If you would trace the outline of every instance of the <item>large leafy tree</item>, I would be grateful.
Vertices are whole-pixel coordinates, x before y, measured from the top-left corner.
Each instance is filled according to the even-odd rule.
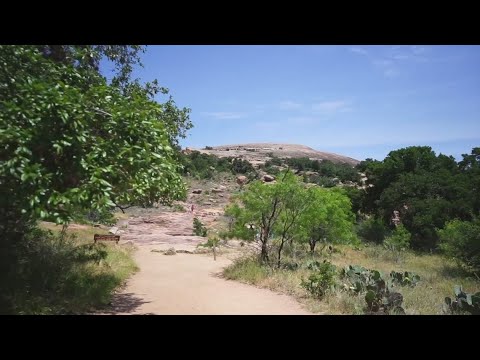
[[[171,98],[163,104],[154,100],[158,93],[168,93],[167,89],[159,87],[156,81],[144,84],[130,78],[133,67],[139,63],[139,54],[144,48],[136,46],[9,46],[1,45],[0,50],[0,177],[1,218],[0,230],[10,238],[21,237],[24,225],[36,219],[50,219],[60,223],[68,223],[75,208],[101,209],[121,204],[150,204],[158,201],[167,203],[184,196],[185,191],[173,150],[179,137],[184,137],[191,124],[188,118],[189,109],[178,109]],[[115,75],[109,82],[100,72],[100,61],[103,57],[112,61],[117,69]]]
[[[471,155],[464,155],[464,160],[458,164],[453,157],[440,154],[437,157],[430,147],[409,147],[390,152],[388,156],[382,161],[369,161],[362,164],[367,175],[369,185],[364,199],[363,210],[374,215],[385,224],[390,225],[390,221],[393,211],[399,211],[402,223],[411,234],[413,247],[431,249],[436,247],[438,243],[437,229],[443,228],[446,222],[453,219],[470,220],[478,213],[479,197],[479,181],[478,150],[473,150]]]
[[[329,243],[333,244],[338,243],[355,243],[357,240],[354,230],[355,216],[351,210],[351,204],[350,200],[343,190],[338,188],[327,189],[318,187],[312,187],[306,190],[309,204],[307,208],[301,214],[299,219],[298,234],[298,239],[309,244],[311,252],[313,253],[317,244],[322,242],[323,246],[322,249]]]

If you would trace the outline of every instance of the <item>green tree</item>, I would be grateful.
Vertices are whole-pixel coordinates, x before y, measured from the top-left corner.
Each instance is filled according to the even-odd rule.
[[[247,189],[238,196],[237,201],[226,209],[226,215],[231,216],[234,220],[233,230],[236,236],[248,240],[253,240],[256,231],[258,231],[258,239],[261,244],[261,261],[265,263],[269,263],[269,256],[268,251],[272,233],[276,225],[283,208],[285,200],[285,191],[282,185],[285,178],[287,182],[291,180],[291,176],[285,175],[274,184],[266,184],[257,180],[250,183]]]
[[[316,187],[312,187],[306,190],[309,203],[308,208],[302,212],[299,221],[300,226],[299,239],[308,243],[313,254],[318,243],[323,243],[322,251],[328,243],[354,243],[358,241],[354,231],[355,217],[351,210],[351,203],[348,197],[341,188],[336,188],[327,189]]]
[[[399,211],[402,222],[412,236],[411,241],[412,248],[435,249],[438,243],[438,237],[436,229],[442,229],[447,221],[457,218],[461,220],[471,220],[478,212],[479,184],[480,173],[475,173],[476,155],[464,156],[464,162],[457,164],[453,157],[449,157],[442,154],[436,156],[430,147],[411,147],[390,152],[383,162],[369,161],[365,166],[365,171],[368,178],[368,185],[365,197],[363,201],[363,211],[372,214],[386,224],[390,224],[390,220],[394,211]]]
[[[101,211],[122,204],[148,205],[158,201],[167,203],[185,196],[185,188],[179,172],[180,168],[175,158],[174,144],[191,126],[188,116],[189,109],[178,110],[171,98],[164,104],[154,101],[158,92],[166,94],[167,90],[159,87],[156,81],[142,85],[139,81],[130,79],[131,70],[139,61],[138,53],[144,48],[137,46],[78,46],[62,45],[16,46],[0,45],[0,229],[1,277],[4,281],[15,267],[15,244],[22,240],[32,224],[39,219],[68,223],[76,209],[89,209]],[[116,73],[110,82],[99,71],[100,60],[106,57],[116,65]]]
[[[8,217],[12,211],[21,210],[21,219],[53,219],[59,222],[66,222],[70,219],[72,209],[77,206],[98,209],[124,203],[145,205],[158,201],[168,202],[183,197],[185,189],[178,172],[179,168],[173,158],[174,152],[169,141],[169,129],[163,122],[166,107],[154,101],[137,83],[129,86],[122,74],[109,85],[97,70],[63,61],[52,61],[52,54],[46,57],[34,46],[1,46],[0,51],[0,60],[2,64],[0,94],[2,111],[0,115],[2,150],[0,172],[3,198],[6,206],[1,211]],[[70,49],[66,58],[82,59],[92,53],[95,59],[102,55],[90,48],[76,51]],[[116,82],[129,87],[128,96],[124,96]]]
[[[282,202],[282,207],[280,215],[274,227],[275,234],[278,234],[280,244],[278,248],[277,265],[280,268],[282,251],[286,242],[292,243],[299,227],[302,213],[308,208],[310,200],[307,192],[302,186],[300,182],[294,174],[289,171],[287,171],[283,176],[278,186],[280,187]]]
[[[467,185],[470,196],[469,198],[472,202],[472,211],[474,215],[478,215],[480,212],[480,147],[476,147],[471,150],[471,154],[462,154],[463,159],[459,163],[458,165],[461,172],[467,179],[468,185]]]

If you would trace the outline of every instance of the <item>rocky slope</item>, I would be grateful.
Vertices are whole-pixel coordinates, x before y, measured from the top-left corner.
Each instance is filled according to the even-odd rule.
[[[221,157],[239,157],[248,160],[254,165],[259,165],[270,159],[272,155],[280,158],[303,157],[307,157],[313,160],[329,160],[336,163],[346,163],[354,166],[360,162],[355,159],[333,153],[319,151],[303,145],[289,144],[263,143],[250,143],[246,144],[239,144],[216,146],[209,149],[203,149],[187,148],[186,151],[195,150],[203,153],[212,154]]]

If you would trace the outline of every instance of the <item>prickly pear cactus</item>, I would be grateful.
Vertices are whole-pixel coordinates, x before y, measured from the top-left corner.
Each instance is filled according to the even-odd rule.
[[[451,299],[450,297],[446,297],[444,307],[444,313],[449,314],[465,314],[480,315],[480,292],[473,294],[469,294],[464,292],[461,286],[456,285],[454,288],[455,299]]]

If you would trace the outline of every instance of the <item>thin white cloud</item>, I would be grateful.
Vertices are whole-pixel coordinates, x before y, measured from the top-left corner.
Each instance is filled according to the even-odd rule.
[[[202,112],[202,114],[208,117],[213,118],[217,120],[227,120],[244,118],[245,114],[244,113],[236,112]]]
[[[391,60],[383,59],[377,59],[372,61],[372,62],[375,66],[384,67],[391,66],[395,63]]]
[[[411,56],[410,55],[402,54],[395,54],[394,56],[393,54],[391,58],[395,60],[407,60],[411,58]]]
[[[312,110],[321,112],[332,113],[341,111],[346,109],[348,105],[349,104],[345,101],[341,100],[336,100],[338,101],[328,101],[312,104]]]
[[[388,78],[393,78],[398,76],[399,74],[400,73],[396,70],[392,68],[391,68],[384,70],[384,76]]]
[[[316,117],[304,116],[300,116],[296,117],[291,117],[287,119],[288,124],[307,125],[317,123],[321,120],[320,119]]]
[[[431,58],[427,56],[431,49],[425,46],[404,46],[406,45],[397,46],[399,45],[386,48],[382,48],[374,58],[371,57],[371,62],[375,67],[379,68],[385,77],[390,78],[398,77],[401,73],[404,64],[415,62],[420,63],[425,63],[431,61]]]
[[[359,47],[351,47],[348,49],[352,52],[362,55],[368,55],[368,51],[363,48]]]
[[[425,53],[427,50],[427,48],[423,46],[411,46],[410,48],[413,53],[416,54],[416,55]]]
[[[293,110],[300,109],[302,106],[302,104],[292,101],[288,100],[286,101],[284,101],[280,102],[279,107],[280,109],[285,110]]]

